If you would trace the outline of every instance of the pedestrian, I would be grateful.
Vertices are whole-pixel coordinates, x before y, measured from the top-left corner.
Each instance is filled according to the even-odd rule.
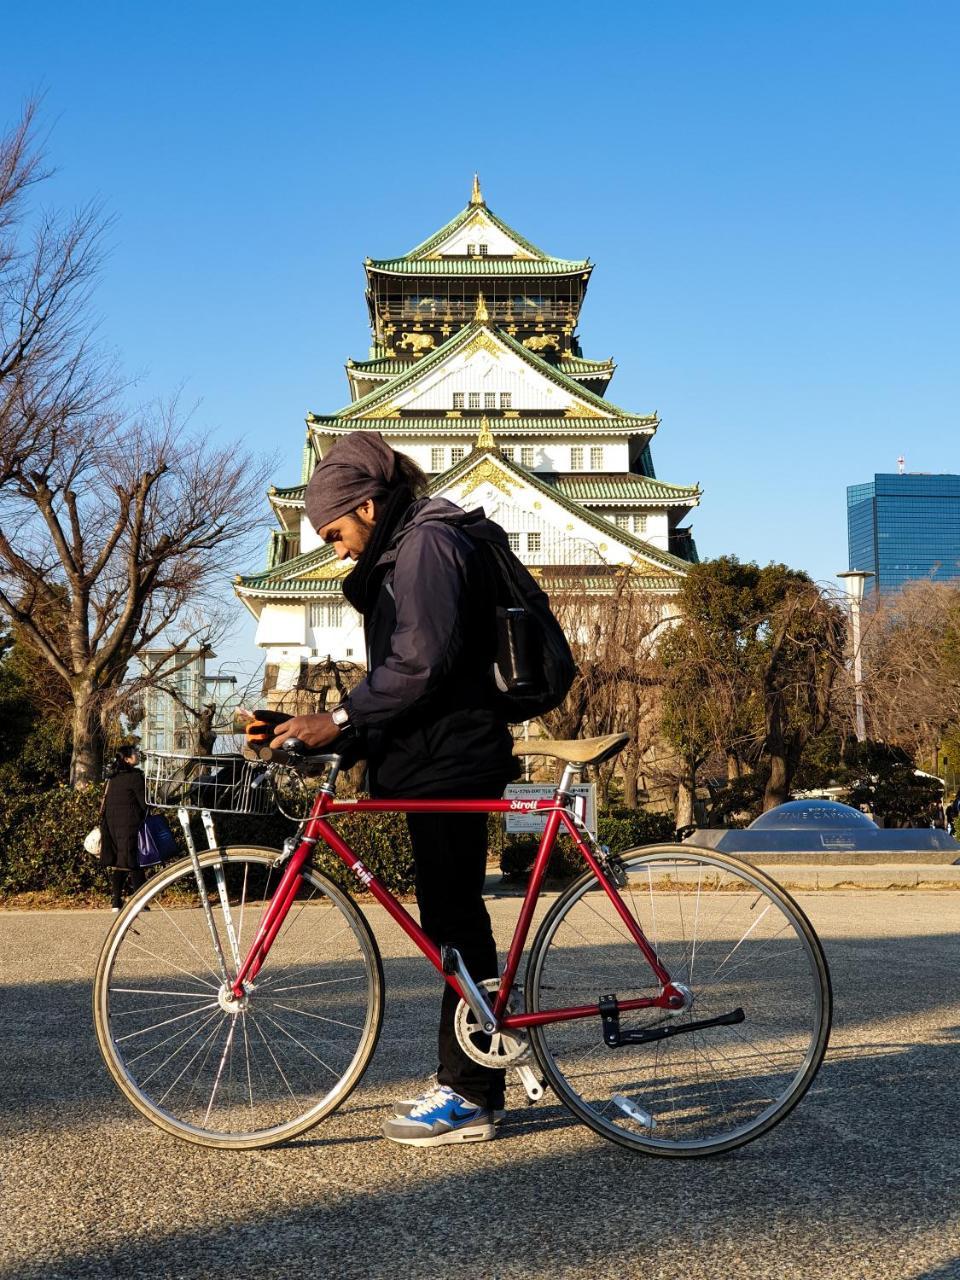
[[[496,655],[496,584],[487,555],[471,537],[496,540],[509,551],[506,534],[479,510],[468,513],[448,501],[423,497],[427,479],[411,459],[393,450],[376,431],[353,432],[335,444],[318,465],[306,490],[306,513],[321,538],[356,565],[343,582],[343,594],[363,617],[368,662],[366,676],[332,713],[296,717],[276,727],[272,747],[294,737],[313,749],[325,747],[344,732],[364,735],[370,794],[386,798],[497,798],[519,771],[505,714],[498,706],[492,670]],[[498,976],[497,952],[482,892],[487,858],[487,814],[407,814],[415,866],[415,887],[422,928],[435,944],[456,946],[475,981]],[[419,1098],[400,1102],[381,1128],[386,1138],[401,1143],[426,1146],[492,1139],[504,1105],[504,1072],[473,1062],[461,1049],[453,1027],[458,995],[445,983],[441,1004],[436,1085]]]
[[[147,812],[144,774],[138,766],[139,754],[135,744],[122,744],[107,769],[107,782],[100,825],[101,833],[101,866],[111,871],[112,908],[115,913],[121,909],[127,881],[133,893],[144,883],[145,875],[138,861],[138,834]]]

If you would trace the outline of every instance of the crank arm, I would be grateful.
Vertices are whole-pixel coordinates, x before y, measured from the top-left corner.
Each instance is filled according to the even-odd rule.
[[[611,1048],[658,1041],[716,1026],[741,1024],[746,1018],[742,1008],[711,1018],[682,1023],[673,1023],[657,1028],[621,1031],[619,1024],[619,1012],[615,996],[601,998],[600,1009],[605,1044]]]

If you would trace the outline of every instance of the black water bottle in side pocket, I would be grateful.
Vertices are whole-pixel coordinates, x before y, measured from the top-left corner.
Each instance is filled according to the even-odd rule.
[[[522,691],[534,688],[537,666],[537,656],[535,652],[537,637],[534,625],[527,611],[521,607],[501,607],[497,607],[497,657],[495,669],[495,679],[500,692],[509,693]]]

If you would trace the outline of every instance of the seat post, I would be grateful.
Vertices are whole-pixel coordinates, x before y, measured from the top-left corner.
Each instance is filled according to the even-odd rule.
[[[560,782],[558,788],[558,792],[562,794],[567,794],[581,770],[577,765],[567,762],[564,767]]]

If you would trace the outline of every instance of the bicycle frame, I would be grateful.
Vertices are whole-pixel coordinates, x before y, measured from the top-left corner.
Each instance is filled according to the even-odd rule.
[[[510,1014],[506,1011],[551,853],[561,828],[571,837],[588,867],[594,872],[628,932],[644,956],[661,987],[659,996],[617,1000],[619,1011],[658,1007],[671,1010],[683,1007],[684,999],[638,924],[621,899],[604,866],[584,840],[574,820],[571,797],[565,790],[573,774],[568,768],[553,798],[532,800],[390,800],[336,799],[331,780],[322,788],[312,806],[300,841],[289,859],[248,952],[231,986],[234,996],[242,998],[245,983],[255,981],[298,893],[302,869],[320,840],[337,855],[461,998],[466,995],[455,975],[444,971],[440,949],[431,941],[403,905],[358,858],[327,819],[342,813],[546,813],[546,821],[492,1009],[498,1030],[523,1030],[533,1026],[599,1015],[599,1004],[559,1008],[531,1013]]]

